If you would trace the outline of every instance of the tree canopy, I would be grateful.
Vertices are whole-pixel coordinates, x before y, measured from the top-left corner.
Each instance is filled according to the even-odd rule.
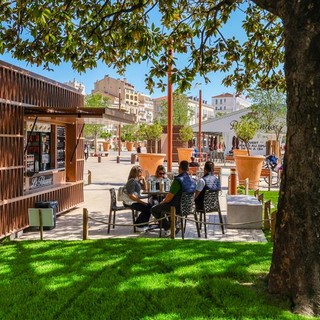
[[[281,21],[273,14],[258,7],[255,2],[261,5],[264,1],[226,0],[222,1],[164,0],[155,1],[117,0],[112,2],[93,0],[58,1],[44,0],[38,2],[25,0],[26,1],[5,1],[0,4],[0,53],[9,52],[16,58],[49,68],[64,61],[71,62],[74,69],[81,72],[96,67],[99,60],[123,73],[128,64],[147,62],[151,70],[146,76],[146,85],[151,91],[154,85],[165,88],[168,62],[173,66],[172,81],[177,83],[183,92],[190,87],[193,79],[198,74],[204,77],[206,83],[210,80],[206,75],[211,71],[233,71],[222,81],[226,85],[235,84],[237,90],[241,91],[252,83],[258,82],[264,87],[272,85],[283,86],[283,73],[280,67],[284,59],[283,44],[284,39]],[[234,12],[240,9],[243,14],[242,26],[247,36],[243,41],[223,35],[223,26]],[[188,55],[188,66],[180,66],[176,54]],[[174,56],[166,54],[171,47],[174,51]]]
[[[261,131],[269,133],[271,132],[275,134],[277,140],[279,140],[281,134],[285,133],[286,127],[286,116],[287,112],[286,101],[286,95],[282,92],[280,92],[274,89],[272,90],[265,90],[257,89],[251,92],[250,96],[253,102],[251,106],[252,114],[256,117],[260,127]]]
[[[84,128],[84,136],[87,138],[92,137],[94,138],[94,142],[95,154],[98,151],[97,140],[100,136],[104,134],[104,129],[105,125],[101,124],[86,124]],[[97,93],[96,94],[86,95],[84,101],[84,106],[90,108],[96,108],[98,107],[105,108],[109,106],[109,100],[107,97],[103,97],[101,94]]]
[[[183,94],[175,93],[173,96],[173,115],[172,117],[173,125],[181,125],[183,126],[188,124],[190,119],[190,117],[192,117],[194,113],[192,109],[188,104],[188,100],[187,96]],[[163,101],[162,106],[160,118],[160,123],[163,125],[167,125],[168,117],[168,105],[167,101]]]

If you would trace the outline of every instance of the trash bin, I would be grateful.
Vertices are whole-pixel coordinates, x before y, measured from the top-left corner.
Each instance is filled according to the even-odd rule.
[[[40,202],[36,202],[35,204],[35,208],[52,208],[53,210],[53,216],[54,226],[51,226],[43,227],[44,230],[51,230],[55,228],[56,226],[56,218],[58,203],[57,201],[42,201]]]
[[[135,164],[136,160],[136,155],[137,157],[136,153],[132,153],[131,156],[131,164]]]

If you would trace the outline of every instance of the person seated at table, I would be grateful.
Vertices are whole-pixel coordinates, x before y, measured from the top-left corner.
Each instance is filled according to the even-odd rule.
[[[189,163],[189,167],[199,167],[199,164],[196,160],[195,162],[195,157],[192,156],[191,158],[191,162]]]
[[[158,205],[154,206],[151,210],[152,214],[156,219],[160,219],[165,216],[166,213],[170,213],[170,209],[172,206],[176,207],[178,214],[180,211],[180,206],[181,196],[183,192],[190,193],[194,193],[196,189],[196,185],[194,180],[192,178],[188,173],[189,165],[188,161],[184,160],[179,163],[179,174],[174,179],[171,185],[169,192],[166,196]],[[162,220],[163,227],[167,232],[170,228],[170,220],[166,218]],[[178,233],[180,229],[176,227],[176,233]]]
[[[165,179],[168,180],[168,178],[166,176],[166,170],[164,166],[159,164],[156,170],[155,175],[150,176],[148,180],[151,182],[152,181],[154,181],[156,184],[156,190],[160,190],[160,185],[161,181],[164,182],[163,180]],[[159,200],[160,202],[163,198],[163,195],[153,195],[149,197],[149,202],[153,205],[159,204]]]
[[[206,190],[215,190],[220,191],[221,189],[221,185],[220,181],[214,174],[214,162],[212,161],[206,161],[204,167],[204,175],[198,180],[196,188],[195,199],[196,208],[200,210],[203,210],[204,200],[204,195]]]
[[[128,178],[127,182],[124,189],[124,202],[123,200],[124,205],[129,207],[140,212],[138,218],[136,219],[135,224],[138,224],[137,228],[141,228],[145,230],[147,229],[151,214],[151,204],[142,200],[141,190],[146,190],[146,183],[145,179],[142,174],[143,170],[139,165],[136,165],[131,168]]]
[[[155,181],[156,183],[156,189],[158,190],[160,189],[159,184],[161,181],[162,180],[167,178],[166,175],[166,170],[164,166],[159,164],[156,170],[155,175],[150,176],[149,179],[151,181]]]

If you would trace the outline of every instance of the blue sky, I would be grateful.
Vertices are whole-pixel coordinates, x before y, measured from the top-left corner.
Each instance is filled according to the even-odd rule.
[[[84,84],[86,89],[86,94],[90,93],[94,86],[95,81],[103,79],[105,75],[118,79],[126,78],[128,82],[135,86],[135,89],[143,93],[150,94],[146,88],[145,90],[144,76],[148,71],[148,67],[145,65],[132,65],[128,67],[125,76],[120,76],[111,68],[106,67],[103,63],[99,63],[97,68],[92,70],[88,70],[84,73],[80,74],[73,70],[70,64],[64,63],[59,66],[50,66],[55,70],[53,71],[43,70],[43,67],[32,66],[23,61],[20,61],[12,58],[11,54],[7,54],[3,55],[0,55],[0,59],[6,62],[51,79],[62,83],[70,81],[74,79]],[[217,95],[226,92],[234,92],[233,88],[227,88],[221,85],[221,81],[223,77],[221,73],[217,74],[211,74],[210,77],[211,83],[205,85],[203,79],[199,76],[195,81],[195,83],[202,83],[202,85],[194,85],[188,93],[188,95],[199,96],[199,91],[201,88],[203,99],[211,103],[211,96]],[[156,89],[151,96],[155,98],[166,95],[166,93]]]
[[[148,66],[145,64],[128,66],[125,75],[123,76],[118,75],[114,69],[108,67],[101,63],[98,63],[98,67],[92,70],[88,70],[84,73],[80,74],[74,71],[69,63],[64,63],[59,66],[50,66],[54,69],[53,71],[43,70],[43,68],[30,65],[23,61],[13,59],[10,53],[0,55],[0,60],[7,62],[46,77],[62,83],[70,81],[74,79],[84,84],[86,89],[86,94],[90,94],[94,86],[95,81],[103,79],[105,75],[115,78],[126,78],[128,82],[135,86],[135,89],[143,93],[150,94],[146,88],[144,83],[145,75],[148,71]],[[200,83],[200,85],[194,85],[186,94],[198,97],[200,88],[202,91],[202,97],[210,103],[212,95],[213,96],[227,92],[233,93],[235,88],[231,87],[226,88],[221,83],[223,77],[223,73],[210,73],[209,77],[211,81],[209,84],[205,84],[204,79],[197,77],[194,82],[194,84]],[[226,37],[234,36],[243,40],[244,33],[241,27],[241,20],[243,19],[243,15],[237,11],[237,13],[233,14],[232,18],[223,29],[223,32]],[[166,95],[166,93],[156,89],[151,96],[155,98]],[[183,64],[184,57],[179,57],[181,63]]]

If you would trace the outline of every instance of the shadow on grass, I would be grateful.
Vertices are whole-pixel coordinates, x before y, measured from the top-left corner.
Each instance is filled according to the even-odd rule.
[[[267,243],[223,243],[204,241],[156,239],[110,239],[93,241],[41,241],[8,242],[0,246],[0,319],[7,319],[233,319],[304,319],[289,313],[288,302],[268,295],[263,278],[267,275],[270,265],[272,246]]]

